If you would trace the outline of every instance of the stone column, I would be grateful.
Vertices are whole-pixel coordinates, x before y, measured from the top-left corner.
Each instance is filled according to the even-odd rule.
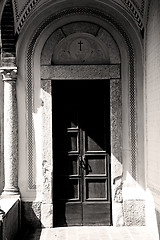
[[[17,195],[19,194],[18,183],[18,126],[17,109],[16,88],[17,71],[17,67],[1,67],[0,71],[2,75],[2,79],[4,82],[4,166],[5,184],[2,195]]]

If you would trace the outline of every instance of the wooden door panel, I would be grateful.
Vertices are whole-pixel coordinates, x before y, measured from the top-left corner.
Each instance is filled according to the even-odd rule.
[[[76,106],[71,102],[67,107],[65,110],[66,114],[65,115],[65,120],[67,123],[67,128],[77,128],[78,126],[78,111],[77,106]]]
[[[87,155],[85,156],[86,166],[86,175],[90,175],[89,176],[98,174],[99,175],[105,175],[106,177],[107,173],[107,169],[106,165],[107,167],[106,156],[104,155]]]
[[[66,81],[62,83],[55,82],[55,98],[57,103],[57,107],[55,112],[56,116],[55,127],[55,143],[55,157],[56,161],[55,168],[55,187],[56,191],[55,210],[55,216],[59,226],[80,225],[110,225],[110,203],[109,162],[110,134],[108,133],[110,130],[109,121],[106,121],[106,116],[105,111],[110,111],[109,101],[106,107],[105,98],[105,81],[93,81],[91,86],[89,81]],[[63,96],[63,102],[59,95]],[[109,84],[108,86],[108,93],[109,91]]]
[[[103,151],[105,148],[105,143],[104,128],[103,130],[98,128],[97,126],[97,128],[87,129],[86,133],[85,142],[85,150],[88,151]]]
[[[82,203],[80,202],[76,202],[73,204],[69,202],[63,202],[61,201],[56,204],[55,215],[56,215],[54,223],[55,226],[81,226],[82,224]]]
[[[85,203],[87,202],[83,203],[83,225],[95,225],[99,226],[101,225],[105,225],[109,226],[111,224],[110,217],[110,203],[103,203],[99,202],[95,203]]]
[[[84,193],[83,206],[83,225],[110,225],[111,220],[110,215],[110,206],[111,208],[110,199],[109,169],[110,137],[110,126],[108,121],[106,121],[106,110],[108,114],[107,118],[109,118],[110,106],[109,101],[106,102],[106,97],[105,95],[106,85],[102,83],[94,89],[85,108],[85,117],[87,120],[83,122],[83,130],[84,152],[84,156],[86,168],[84,172],[84,184],[83,189]],[[109,84],[107,88],[109,93]],[[105,133],[109,133],[106,139],[107,134]]]
[[[83,225],[82,214],[82,203],[77,202],[79,203],[74,203],[74,205],[71,203],[66,203],[65,206],[65,214],[67,226],[76,226]]]
[[[86,178],[85,181],[85,201],[103,200],[107,200],[108,199],[107,192],[107,181],[106,179],[94,178]]]
[[[79,162],[78,155],[69,155],[68,158],[68,162],[67,160],[64,168],[65,170],[65,174],[75,176],[75,175],[79,175]]]
[[[66,142],[67,146],[66,147],[68,152],[79,152],[79,132],[75,130],[74,131],[72,130],[68,130],[67,133],[67,144]]]
[[[59,181],[59,189],[60,187],[59,196],[59,200],[65,201],[74,200],[80,200],[80,192],[79,194],[80,189],[79,185],[80,185],[79,181],[80,181],[77,177],[73,177],[61,176],[61,179]]]

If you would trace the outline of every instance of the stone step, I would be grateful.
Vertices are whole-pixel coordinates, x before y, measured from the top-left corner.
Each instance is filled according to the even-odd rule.
[[[103,226],[101,227],[97,226],[93,227],[87,227],[83,226],[85,227],[72,227],[54,228],[46,229],[48,228],[40,229],[36,229],[35,231],[31,231],[26,234],[21,240],[143,240],[141,239],[148,240],[159,240],[155,238],[154,237],[147,227],[107,227]]]

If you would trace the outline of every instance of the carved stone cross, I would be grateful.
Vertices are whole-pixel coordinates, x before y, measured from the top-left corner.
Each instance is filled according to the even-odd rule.
[[[80,39],[80,42],[77,43],[80,45],[80,51],[82,51],[82,47],[83,43]]]

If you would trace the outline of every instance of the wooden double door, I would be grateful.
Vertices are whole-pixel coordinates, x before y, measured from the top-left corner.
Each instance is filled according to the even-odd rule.
[[[55,226],[88,225],[111,225],[111,207],[110,184],[110,86],[108,81],[93,81],[83,80],[67,81],[57,81],[53,82],[53,129],[54,175],[54,187],[53,191],[54,195],[54,222]]]

